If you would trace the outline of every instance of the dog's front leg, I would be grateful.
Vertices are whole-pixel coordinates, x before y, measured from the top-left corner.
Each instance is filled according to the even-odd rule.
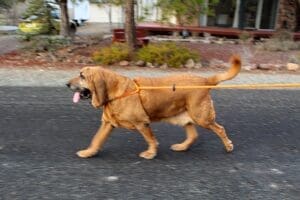
[[[113,128],[113,127],[110,123],[106,122],[103,121],[101,126],[93,138],[90,145],[87,149],[83,150],[77,152],[77,155],[82,158],[86,158],[91,157],[98,153],[99,149],[100,151],[102,147],[105,142],[109,136]]]
[[[139,156],[146,159],[152,159],[156,156],[157,152],[157,149],[158,143],[155,137],[152,132],[151,128],[150,128],[149,124],[141,124],[136,127],[137,129],[143,136],[148,145],[148,149],[145,151],[140,153]]]

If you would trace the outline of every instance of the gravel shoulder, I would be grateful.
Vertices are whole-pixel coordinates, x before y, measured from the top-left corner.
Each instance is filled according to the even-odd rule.
[[[64,87],[66,82],[72,77],[77,75],[80,69],[76,69],[62,70],[52,69],[18,68],[0,68],[0,73],[1,77],[0,82],[0,86],[22,86],[45,87]],[[259,72],[255,73],[247,72],[241,72],[237,77],[232,80],[224,82],[223,84],[243,84],[266,83],[287,83],[300,82],[300,74],[284,73]],[[188,73],[206,77],[221,72],[219,71],[202,71],[192,70],[188,71],[176,70],[167,70],[144,68],[112,68],[112,70],[124,75],[132,78],[137,76],[154,77],[158,77],[171,75],[184,73]]]

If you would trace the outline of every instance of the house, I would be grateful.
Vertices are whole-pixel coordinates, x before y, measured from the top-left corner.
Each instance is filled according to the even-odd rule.
[[[200,16],[201,21],[200,25],[203,26],[230,27],[242,29],[267,29],[271,30],[284,28],[293,31],[300,31],[300,0],[220,0],[216,6],[211,7],[216,15],[210,16],[204,15]],[[208,0],[206,0],[206,5],[208,5]]]
[[[211,16],[207,14],[200,15],[200,26],[226,27],[230,27],[242,29],[264,29],[271,30],[284,28],[293,31],[300,31],[300,0],[219,0],[218,4],[213,6],[209,5],[209,0],[205,0],[205,5],[212,9],[214,15]],[[107,23],[110,21],[113,23],[124,23],[124,12],[123,8],[110,5],[108,5],[101,7],[91,3],[89,12],[90,17],[88,21],[93,22]],[[137,21],[141,20],[151,22],[159,21],[161,16],[160,10],[155,5],[158,0],[137,0],[136,11]],[[171,19],[173,23],[175,19]]]
[[[198,24],[193,24],[194,26],[207,27],[235,28],[239,30],[263,30],[268,31],[272,30],[285,29],[296,32],[300,32],[300,0],[219,0],[219,3],[215,5],[211,5],[209,0],[204,0],[204,6],[208,7],[213,11],[213,15],[199,13],[199,20],[196,20]],[[85,21],[92,23],[113,23],[122,26],[125,20],[124,8],[121,6],[116,6],[107,4],[100,6],[96,3],[92,3],[88,0],[80,0],[75,1],[69,0],[68,3],[69,13],[70,19],[78,21],[79,23]],[[159,8],[155,6],[158,0],[136,0],[136,18],[137,22],[158,22],[161,18],[161,12]],[[20,18],[21,14],[25,9],[28,2],[28,0],[23,3],[18,3],[13,12],[9,12],[14,14],[14,19]],[[175,17],[170,19],[170,23],[176,23]]]
[[[70,19],[73,19],[79,21],[86,21],[90,23],[106,23],[123,24],[125,20],[125,9],[121,6],[117,6],[110,4],[104,4],[100,5],[96,3],[91,3],[87,0],[76,1],[76,2],[69,0],[68,3],[68,7]],[[137,21],[159,21],[160,17],[159,9],[155,5],[158,0],[137,0],[136,7],[135,5],[136,17]]]

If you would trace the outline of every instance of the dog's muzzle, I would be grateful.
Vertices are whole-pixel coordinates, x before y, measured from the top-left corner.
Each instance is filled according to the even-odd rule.
[[[89,99],[93,96],[92,95],[91,91],[87,88],[85,88],[77,87],[69,83],[67,83],[66,86],[72,90],[74,92],[73,101],[75,103],[79,102],[80,99]]]
[[[80,97],[83,99],[87,99],[91,98],[92,95],[90,90],[86,88],[83,88],[80,92],[79,90],[80,94]]]

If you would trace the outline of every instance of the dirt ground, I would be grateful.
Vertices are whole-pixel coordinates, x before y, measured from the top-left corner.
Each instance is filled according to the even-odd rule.
[[[283,65],[287,63],[294,56],[300,53],[300,51],[275,52],[260,50],[254,45],[248,44],[208,44],[190,43],[186,45],[190,48],[196,50],[200,55],[203,60],[207,60],[218,59],[227,62],[230,55],[235,54],[240,54],[243,59],[245,65],[254,64],[278,64]]]
[[[8,53],[0,54],[0,67],[31,67],[54,68],[79,68],[86,65],[96,65],[91,58],[94,52],[112,43],[110,38],[100,40],[99,38],[105,34],[109,34],[108,28],[99,27],[95,28],[88,26],[79,29],[74,43],[70,46],[50,52],[38,51],[40,52],[34,52],[22,49],[10,51]],[[227,62],[231,54],[240,54],[242,58],[244,66],[255,66],[261,64],[268,64],[276,66],[285,66],[294,57],[300,55],[300,51],[274,52],[259,50],[254,44],[231,44],[227,43],[219,44],[208,44],[197,42],[179,42],[180,44],[189,48],[199,53],[202,65],[205,66],[214,67],[211,60]],[[1,45],[1,49],[3,49],[3,45]]]
[[[0,35],[0,44],[1,46],[0,51],[0,55],[13,51],[14,51],[20,48],[21,46],[17,39],[15,35],[1,35],[1,32]]]

